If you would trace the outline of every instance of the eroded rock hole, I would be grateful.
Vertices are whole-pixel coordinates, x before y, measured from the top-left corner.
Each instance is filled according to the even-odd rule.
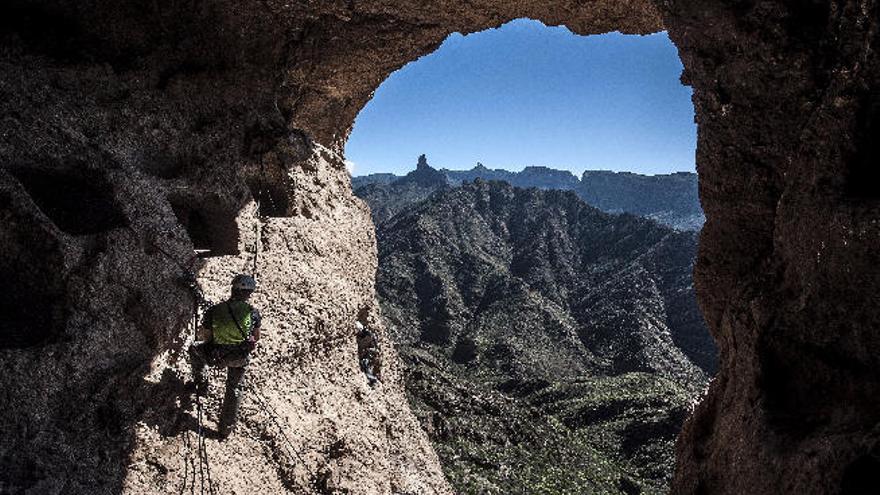
[[[112,197],[112,188],[103,177],[93,173],[78,174],[71,172],[63,172],[38,169],[14,169],[9,172],[22,184],[38,207],[60,230],[73,235],[97,234],[128,225],[127,221],[121,209]]]
[[[197,255],[201,257],[209,257],[229,255],[239,254],[238,244],[240,235],[234,212],[219,207],[205,206],[197,206],[179,198],[170,199],[172,208],[179,222],[186,229]]]
[[[478,348],[477,344],[473,339],[465,337],[458,340],[452,354],[452,360],[459,364],[463,364],[468,363],[474,360],[478,357]]]

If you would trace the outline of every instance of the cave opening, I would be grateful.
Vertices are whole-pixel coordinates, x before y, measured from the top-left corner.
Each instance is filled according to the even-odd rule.
[[[240,232],[234,211],[229,211],[217,206],[209,206],[193,203],[183,198],[174,197],[169,199],[174,213],[180,223],[185,229],[192,243],[197,256],[202,258],[235,255],[239,253]]]
[[[665,32],[643,37],[621,35],[579,36],[564,27],[550,27],[524,18],[495,29],[467,35],[451,34],[439,49],[389,76],[357,118],[345,151],[354,192],[370,206],[377,233],[379,256],[377,288],[384,321],[407,366],[407,392],[458,491],[483,491],[472,474],[490,462],[502,462],[532,473],[568,472],[549,484],[562,493],[585,486],[578,476],[590,455],[566,442],[574,438],[609,457],[619,469],[602,491],[663,491],[672,475],[673,446],[694,398],[717,369],[717,350],[696,300],[692,275],[703,217],[695,170],[696,127],[690,89],[679,81],[683,63]],[[525,491],[530,482],[493,473],[486,478],[512,492]],[[431,426],[439,414],[455,434],[438,437]],[[533,457],[519,457],[506,435],[519,437]],[[463,459],[449,444],[479,445]],[[555,438],[552,425],[565,425],[566,434]],[[496,428],[508,432],[488,439],[485,430]],[[537,380],[548,385],[538,389],[528,386]],[[580,460],[560,465],[560,458]]]
[[[8,170],[25,189],[38,207],[60,230],[73,235],[83,235],[96,234],[126,226],[128,222],[123,212],[113,197],[113,189],[104,177],[96,173],[51,170],[35,168],[13,168]]]

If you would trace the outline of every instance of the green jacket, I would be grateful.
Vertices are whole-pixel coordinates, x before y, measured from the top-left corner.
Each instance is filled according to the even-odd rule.
[[[247,303],[242,301],[230,300],[213,306],[205,313],[203,325],[212,331],[212,342],[216,344],[227,345],[239,344],[252,334],[253,330],[260,327],[260,316],[258,311]]]

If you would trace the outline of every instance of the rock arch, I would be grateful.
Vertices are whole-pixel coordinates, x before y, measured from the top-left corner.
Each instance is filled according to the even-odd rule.
[[[285,205],[250,238],[243,227],[238,252],[202,264],[200,278],[212,294],[221,295],[230,265],[246,266],[258,241],[266,271],[264,304],[301,306],[296,315],[270,314],[267,319],[287,332],[268,349],[315,373],[331,370],[353,381],[358,372],[339,357],[352,349],[337,346],[359,309],[374,304],[375,243],[364,206],[352,198],[340,150],[355,117],[384,76],[433,49],[451,32],[475,32],[522,16],[565,25],[577,33],[669,31],[685,65],[684,81],[693,86],[699,128],[698,161],[702,202],[707,215],[696,272],[700,302],[721,350],[721,370],[679,440],[674,493],[837,493],[877,442],[876,418],[880,416],[880,308],[880,270],[876,270],[880,220],[875,132],[878,95],[878,3],[873,0],[736,2],[667,0],[511,2],[480,0],[465,3],[388,0],[308,2],[215,0],[202,2],[12,0],[0,8],[0,68],[2,75],[0,166],[77,161],[104,172],[121,220],[83,241],[52,230],[10,178],[0,173],[0,204],[6,212],[0,230],[6,254],[28,249],[16,239],[40,238],[62,262],[57,286],[66,288],[66,339],[52,348],[0,350],[0,361],[51,383],[28,389],[15,370],[0,377],[9,405],[0,415],[10,432],[0,442],[0,457],[7,460],[16,449],[34,453],[18,459],[3,482],[14,488],[145,491],[169,477],[159,445],[175,445],[173,435],[157,440],[136,424],[171,406],[155,403],[156,390],[171,393],[177,385],[149,378],[174,368],[156,357],[180,347],[180,328],[190,304],[183,292],[173,291],[176,265],[142,246],[147,237],[183,259],[192,246],[166,198],[182,191],[237,212],[240,226],[255,222],[251,183],[267,168],[283,176]],[[325,489],[445,491],[423,435],[385,434],[386,427],[413,428],[412,415],[375,413],[406,407],[394,384],[384,399],[362,399],[348,386],[315,378],[307,383],[359,411],[358,416],[329,415],[330,402],[292,391],[290,384],[256,385],[278,392],[279,403],[313,404],[291,422],[316,432],[311,441],[347,447],[314,456]],[[358,439],[376,440],[387,460],[357,480],[349,461],[369,455]],[[308,487],[305,474],[281,465],[275,475],[283,487]],[[156,156],[186,157],[186,166],[152,173]],[[101,432],[108,414],[125,439]],[[306,358],[313,349],[333,349],[322,360]],[[51,470],[39,457],[69,465],[71,469]],[[421,475],[400,466],[408,462],[427,466]],[[79,369],[60,386],[64,366]],[[359,436],[349,430],[356,423],[370,431]],[[64,456],[85,449],[102,455]],[[53,441],[32,432],[54,431]],[[115,287],[111,295],[94,288]]]

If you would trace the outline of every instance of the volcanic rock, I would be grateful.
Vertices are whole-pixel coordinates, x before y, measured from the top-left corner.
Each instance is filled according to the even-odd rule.
[[[223,264],[227,275],[251,265],[253,214],[292,219],[296,226],[267,247],[261,261],[291,264],[290,276],[270,277],[259,302],[291,300],[297,308],[268,319],[267,348],[287,352],[280,335],[304,343],[304,352],[265,359],[303,359],[298,374],[259,383],[274,405],[291,409],[281,423],[313,432],[296,446],[310,449],[309,467],[326,467],[315,486],[305,484],[305,465],[267,454],[263,446],[283,444],[280,433],[254,444],[211,445],[249,491],[447,492],[427,439],[419,432],[393,377],[388,379],[388,420],[379,406],[354,407],[362,377],[349,359],[355,352],[351,323],[364,308],[375,310],[375,245],[367,210],[352,195],[341,151],[356,116],[388,74],[434,49],[452,32],[473,33],[525,16],[581,34],[669,32],[685,65],[682,80],[693,87],[698,131],[697,167],[705,216],[695,272],[698,299],[720,350],[719,371],[679,439],[673,493],[857,493],[860,487],[877,486],[880,403],[880,320],[877,246],[880,241],[880,183],[876,167],[880,29],[877,2],[685,1],[414,2],[409,0],[343,2],[233,1],[202,2],[11,0],[0,5],[0,226],[2,279],[16,282],[16,296],[4,297],[2,337],[12,336],[0,351],[3,435],[0,439],[3,490],[51,493],[153,492],[180,488],[183,439],[167,433],[164,447],[141,413],[174,402],[175,393],[148,381],[183,347],[193,300],[176,285],[181,269],[154,246],[187,265],[198,239],[201,253],[240,251]],[[228,279],[211,266],[199,278],[217,298]],[[72,196],[54,195],[59,179],[81,177]],[[82,205],[82,215],[59,215],[58,203]],[[216,233],[198,219],[221,218]],[[238,225],[236,248],[227,240]]]

